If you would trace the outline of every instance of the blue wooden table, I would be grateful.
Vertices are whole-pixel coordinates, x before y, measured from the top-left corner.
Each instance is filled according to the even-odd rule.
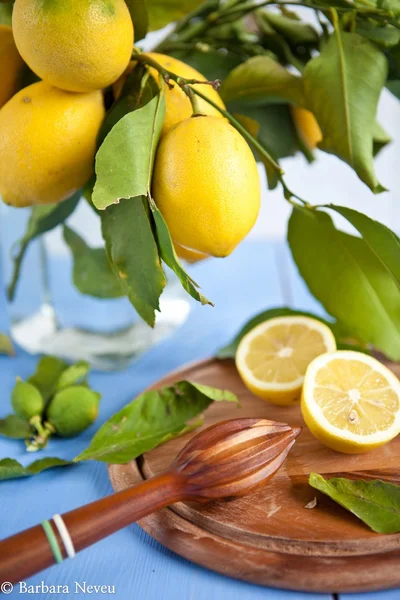
[[[215,308],[193,305],[188,321],[178,332],[146,354],[127,370],[113,374],[95,373],[91,376],[91,384],[103,394],[100,417],[95,426],[76,439],[53,441],[41,456],[51,455],[71,459],[85,447],[98,426],[145,388],[165,374],[187,362],[212,355],[217,348],[226,343],[250,316],[268,307],[288,305],[321,313],[321,309],[310,296],[297,274],[285,246],[257,242],[244,243],[226,260],[210,260],[193,268],[194,277],[200,281],[207,296],[215,302]],[[54,567],[30,579],[25,585],[39,586],[33,597],[109,598],[151,600],[215,600],[225,597],[231,600],[277,600],[330,599],[331,595],[299,593],[260,587],[227,578],[196,566],[163,548],[134,524],[84,551],[73,560]],[[80,465],[46,472],[36,477],[0,483],[0,539],[43,521],[56,513],[62,513],[112,493],[105,465],[89,462]],[[18,350],[16,358],[0,357],[0,380],[1,384],[0,417],[9,412],[10,393],[17,375],[25,378],[34,370],[36,359]],[[0,458],[12,457],[27,465],[34,458],[25,452],[23,443],[0,439]],[[377,593],[340,596],[341,600],[396,600],[400,599],[400,590]],[[0,295],[0,331],[7,330],[7,318],[4,298]],[[46,586],[66,586],[54,594],[45,594]],[[106,586],[103,591],[82,592],[89,585]],[[9,597],[21,597],[25,588],[16,587]]]

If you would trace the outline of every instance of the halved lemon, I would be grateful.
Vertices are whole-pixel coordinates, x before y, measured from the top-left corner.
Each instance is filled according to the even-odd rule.
[[[400,433],[400,382],[393,372],[371,356],[352,351],[338,351],[332,354],[326,354],[315,359],[308,367],[305,378],[301,402],[301,407],[305,423],[313,434],[326,446],[343,453],[360,453],[368,451],[387,443]]]
[[[323,323],[315,319],[302,316],[287,316],[270,319],[257,326],[243,337],[236,352],[236,366],[245,385],[256,395],[277,404],[285,405],[291,404],[299,399],[306,369],[311,361],[318,355],[336,350],[336,343],[331,329]]]

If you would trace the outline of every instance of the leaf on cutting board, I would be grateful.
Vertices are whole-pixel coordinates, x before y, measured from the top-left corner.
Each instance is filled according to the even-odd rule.
[[[68,369],[68,364],[59,358],[51,356],[43,356],[37,364],[35,373],[28,378],[27,381],[36,387],[40,392],[44,400],[47,402],[53,394],[57,387],[58,382],[63,372]]]
[[[3,355],[12,356],[15,354],[12,342],[9,336],[5,334],[1,333],[0,334],[0,355]]]
[[[48,457],[33,462],[28,467],[24,467],[16,460],[8,458],[0,460],[0,481],[32,476],[40,473],[45,470],[57,467],[72,465],[73,463],[70,461],[63,460],[55,457]]]
[[[113,271],[104,248],[92,248],[74,231],[69,227],[64,224],[63,231],[63,236],[66,243],[70,249],[73,257],[73,282],[75,287],[83,294],[102,299],[105,298],[118,298],[124,296],[124,292],[120,284]]]
[[[159,94],[142,107],[127,114],[118,121],[107,136],[97,152],[96,159],[96,181],[92,196],[92,202],[97,209],[102,210],[125,199],[147,196],[150,191],[150,186],[155,154],[164,119],[165,111],[164,86],[162,85]]]
[[[309,484],[354,514],[371,528],[375,533],[391,534],[400,532],[400,486],[395,485],[379,480],[368,481],[343,478],[324,479],[320,474],[311,473],[309,477]]]
[[[39,205],[32,207],[26,230],[23,236],[16,244],[16,252],[13,251],[13,257],[14,267],[12,277],[8,287],[7,294],[9,302],[14,299],[17,286],[24,257],[31,242],[38,237],[50,231],[66,220],[76,208],[81,196],[80,190],[68,199],[58,204],[44,205]]]
[[[123,464],[156,447],[168,439],[178,436],[187,431],[190,420],[202,414],[213,401],[221,401],[238,402],[237,396],[230,392],[187,381],[181,381],[158,390],[145,392],[111,417],[95,434],[88,448],[76,457],[74,461],[95,460],[111,463]]]
[[[375,253],[366,240],[345,233],[335,228],[333,221],[328,214],[319,210],[295,207],[289,220],[288,239],[292,254],[300,273],[311,292],[323,305],[327,312],[343,324],[352,335],[362,343],[373,345],[393,360],[400,360],[400,294],[398,286],[382,262],[383,256],[378,248],[376,241],[368,226],[370,240],[374,238]],[[377,238],[381,243],[380,234]]]
[[[106,245],[106,251],[115,276],[116,276],[124,292],[140,316],[152,327],[155,323],[155,311],[159,309],[159,298],[165,286],[166,281],[148,213],[147,201],[141,197],[129,199],[124,199],[117,205],[109,207],[101,213],[102,232]]]
[[[28,422],[14,414],[11,414],[4,418],[5,419],[0,419],[0,435],[6,437],[13,439],[25,439],[29,437],[32,432]]]

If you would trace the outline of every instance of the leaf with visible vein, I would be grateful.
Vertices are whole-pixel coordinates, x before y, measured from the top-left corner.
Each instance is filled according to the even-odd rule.
[[[327,205],[326,207],[340,214],[350,222],[359,232],[362,235],[363,239],[379,261],[383,269],[390,274],[400,290],[400,241],[396,234],[387,227],[381,223],[372,219],[366,215],[355,210],[346,207],[333,205]]]
[[[158,390],[145,392],[114,415],[100,428],[94,436],[88,448],[76,457],[74,461],[91,460],[97,460],[105,462],[123,464],[156,447],[168,439],[181,435],[190,428],[190,421],[202,414],[213,401],[219,401],[238,402],[237,396],[230,392],[187,381],[181,381]]]
[[[98,209],[102,210],[125,199],[145,196],[149,193],[154,159],[157,146],[164,120],[165,110],[164,86],[162,86],[159,94],[144,106],[127,114],[117,122],[105,139],[96,155],[96,181],[92,196],[93,205]]]
[[[289,220],[288,239],[293,257],[301,275],[312,293],[324,306],[327,312],[337,319],[362,343],[372,344],[393,360],[400,360],[400,298],[399,289],[391,276],[380,260],[363,239],[352,236],[336,229],[329,215],[318,210],[295,207]]]
[[[159,310],[159,298],[166,283],[151,225],[145,205],[145,201],[141,197],[130,199],[124,199],[118,205],[112,206],[101,213],[102,231],[106,246],[106,250],[113,271],[126,295],[141,317],[152,327],[155,323],[155,310]]]
[[[210,301],[198,291],[198,285],[186,272],[183,268],[176,254],[174,246],[172,242],[168,228],[162,215],[151,196],[149,199],[150,208],[153,215],[156,231],[157,242],[161,258],[175,273],[178,277],[183,287],[192,297],[203,305],[208,304],[213,305]]]
[[[352,480],[345,478],[333,478],[327,479],[316,473],[311,473],[309,477],[309,484],[351,512],[369,526],[375,533],[391,534],[400,532],[400,487],[380,480],[367,481],[361,480]]]
[[[7,458],[0,460],[0,481],[32,476],[40,473],[45,470],[57,467],[72,465],[73,463],[70,461],[63,460],[55,457],[48,457],[36,461],[32,463],[27,467],[23,467],[17,460]]]
[[[374,45],[358,34],[344,32],[336,29],[318,56],[308,62],[304,71],[304,90],[306,105],[314,114],[323,133],[323,139],[319,146],[322,150],[334,154],[349,164],[356,172],[362,181],[368,185],[375,194],[386,189],[379,183],[374,172],[373,157],[373,141],[378,100],[386,80],[387,70],[387,62],[384,54]]]

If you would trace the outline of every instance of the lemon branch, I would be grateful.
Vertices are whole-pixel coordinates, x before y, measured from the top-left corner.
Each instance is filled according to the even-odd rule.
[[[196,95],[212,106],[220,113],[237,129],[250,145],[254,147],[265,161],[275,170],[277,174],[283,189],[285,199],[291,204],[296,205],[295,199],[308,207],[309,203],[290,190],[283,179],[283,171],[280,166],[254,136],[234,117],[227,110],[222,108],[216,103],[197,89],[193,88],[192,85],[205,84],[211,85],[214,89],[218,89],[221,83],[220,80],[210,81],[202,81],[191,79],[186,79],[171,72],[163,67],[155,60],[144,53],[140,53],[135,50],[133,57],[136,61],[154,68],[160,74],[167,85],[171,86],[171,80],[181,87],[181,88],[189,98],[191,102],[194,114],[198,115],[202,113],[195,99]]]

